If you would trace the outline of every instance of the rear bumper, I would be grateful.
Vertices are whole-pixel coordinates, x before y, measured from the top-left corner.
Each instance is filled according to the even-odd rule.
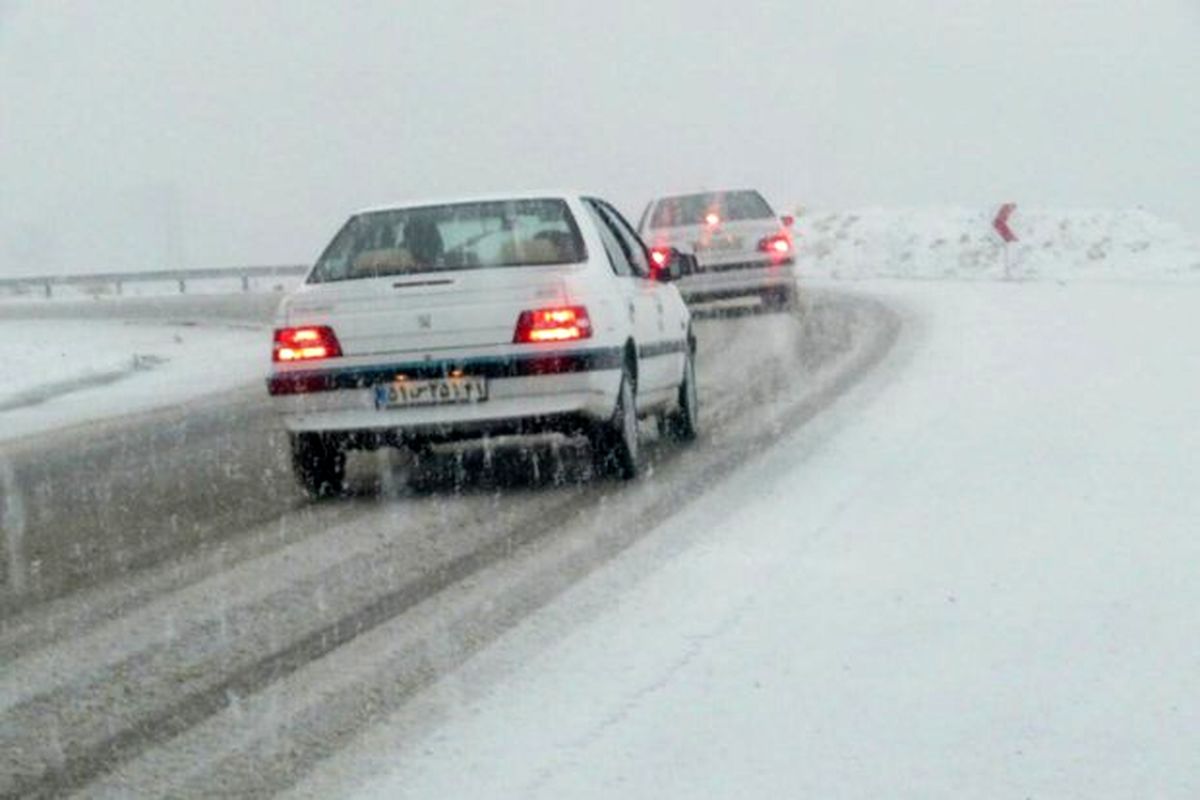
[[[624,353],[618,346],[545,353],[529,353],[501,356],[471,357],[301,369],[292,369],[276,372],[267,379],[268,391],[272,396],[305,395],[366,388],[389,382],[399,374],[414,379],[438,378],[458,374],[486,377],[490,380],[620,370]]]
[[[284,373],[272,376],[268,382],[275,408],[289,431],[331,433],[372,441],[445,441],[489,435],[523,434],[552,431],[575,432],[595,421],[611,418],[621,379],[621,352],[620,348],[557,354],[417,363]],[[392,381],[399,373],[415,379],[440,377],[459,371],[488,378],[488,399],[483,402],[390,409],[376,408],[375,387]]]
[[[704,268],[699,272],[681,279],[677,285],[685,300],[690,302],[753,295],[776,289],[794,287],[796,279],[794,261],[775,265],[762,262],[752,262],[741,264],[715,265]]]

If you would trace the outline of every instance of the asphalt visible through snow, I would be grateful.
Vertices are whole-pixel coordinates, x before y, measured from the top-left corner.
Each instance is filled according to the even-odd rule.
[[[363,454],[352,462],[352,495],[337,501],[310,504],[297,492],[288,470],[285,439],[258,387],[183,407],[19,442],[0,451],[6,519],[4,583],[0,590],[0,795],[56,796],[84,789],[90,794],[174,796],[271,793],[292,785],[316,760],[326,757],[534,610],[629,546],[788,431],[806,423],[885,356],[901,330],[898,316],[870,297],[819,290],[803,315],[742,313],[697,321],[703,435],[687,448],[666,444],[646,425],[645,477],[627,485],[592,478],[584,445],[550,438],[482,448],[449,448],[421,462],[399,453]],[[229,314],[262,314],[250,304]]]

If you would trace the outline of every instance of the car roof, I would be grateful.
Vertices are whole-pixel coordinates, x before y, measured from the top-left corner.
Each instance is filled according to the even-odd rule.
[[[517,200],[552,199],[571,200],[593,195],[577,191],[552,189],[550,190],[528,190],[509,192],[501,192],[407,199],[397,202],[374,205],[356,210],[354,214],[359,214],[402,209],[455,204]]]
[[[754,193],[766,199],[764,194],[758,189],[747,187],[718,187],[716,188],[708,188],[662,194],[654,196],[650,202],[653,203],[664,200],[710,194]]]

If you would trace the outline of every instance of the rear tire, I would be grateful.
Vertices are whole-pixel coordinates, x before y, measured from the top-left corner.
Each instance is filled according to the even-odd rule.
[[[798,305],[798,291],[795,286],[785,286],[767,290],[763,295],[763,304],[766,309],[772,311],[789,313],[795,311]]]
[[[294,434],[291,439],[293,471],[299,483],[311,498],[320,499],[342,495],[345,491],[346,463],[346,452],[341,443],[326,435],[311,433]]]
[[[620,387],[612,419],[595,427],[589,434],[594,471],[600,476],[629,480],[636,478],[639,472],[639,448],[636,399],[636,386],[631,369],[627,363],[623,369]]]
[[[678,408],[663,418],[663,430],[668,437],[678,442],[691,442],[697,438],[699,429],[698,420],[699,408],[698,389],[695,373],[695,348],[690,343],[684,371],[684,377],[679,389]]]

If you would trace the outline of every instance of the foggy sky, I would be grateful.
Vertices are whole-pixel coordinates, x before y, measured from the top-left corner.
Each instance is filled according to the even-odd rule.
[[[340,3],[106,0],[102,3],[0,0],[0,274],[310,262],[350,210],[406,198],[555,186],[576,187],[608,196],[632,216],[657,192],[729,185],[759,186],[780,208],[934,204],[988,205],[1011,199],[1029,205],[1146,208],[1200,232],[1200,4],[1193,0],[968,0],[723,2],[467,2],[463,0]]]

